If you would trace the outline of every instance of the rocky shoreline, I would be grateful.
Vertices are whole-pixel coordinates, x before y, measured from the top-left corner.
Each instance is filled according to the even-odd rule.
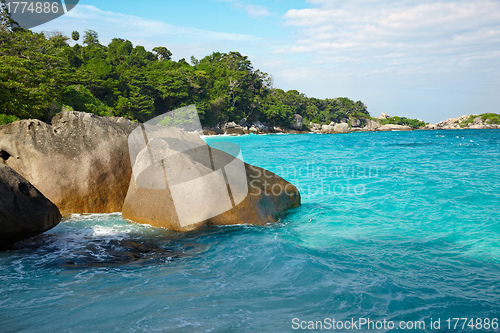
[[[223,213],[200,218],[198,223],[186,226],[181,224],[169,197],[171,193],[169,189],[144,189],[137,186],[133,176],[133,170],[138,162],[129,156],[130,133],[137,131],[141,139],[146,130],[168,132],[151,139],[161,148],[158,152],[167,156],[179,153],[169,140],[192,143],[200,149],[212,149],[210,155],[211,165],[201,163],[197,155],[187,156],[175,179],[182,178],[183,170],[192,170],[197,176],[193,180],[219,171],[213,166],[230,164],[233,157],[209,147],[197,134],[179,130],[175,131],[161,126],[145,127],[150,125],[133,122],[124,118],[106,118],[87,113],[73,112],[61,112],[53,118],[51,124],[36,120],[28,119],[0,126],[0,190],[3,194],[0,198],[0,248],[50,229],[59,223],[61,217],[76,213],[106,213],[122,211],[124,217],[136,222],[159,226],[178,231],[192,230],[208,224],[217,225],[247,223],[260,225],[276,221],[281,213],[300,204],[300,194],[294,186],[278,176],[259,168],[242,163],[246,171],[242,188],[251,183],[253,188],[258,190],[258,194],[242,201],[241,205],[234,205]],[[391,123],[405,118],[392,117],[383,114],[378,118],[343,119],[338,123],[321,124],[311,123],[305,126],[301,115],[295,115],[293,123],[288,127],[275,126],[257,121],[252,123],[243,118],[238,124],[231,122],[203,130],[203,135],[243,135],[247,134],[300,133],[336,134],[356,132],[428,130],[483,129],[500,129],[499,116],[495,114],[469,115],[415,128]],[[138,151],[145,156],[151,148],[149,143]],[[275,187],[290,190],[285,193],[273,193]],[[410,124],[423,124],[421,120],[410,120]],[[158,197],[167,198],[165,202],[157,201]],[[155,171],[158,176],[163,180],[163,173]],[[239,195],[232,186],[232,195]],[[257,175],[272,175],[265,179]]]
[[[429,124],[422,128],[428,130],[438,130],[442,129],[446,130],[457,129],[500,129],[500,124],[493,124],[487,119],[485,122],[480,116],[476,115],[465,115],[458,118],[450,118],[444,121],[440,121],[439,123],[435,124]]]
[[[303,124],[301,115],[294,115],[294,122],[288,127],[276,126],[258,121],[254,122],[248,122],[246,118],[241,119],[239,123],[231,122],[220,124],[215,127],[203,127],[203,134],[207,136],[218,135],[235,135],[258,134],[276,134],[280,133],[295,134],[311,133],[328,134],[338,134],[356,132],[395,131],[430,130],[472,129],[500,129],[500,124],[494,124],[486,120],[485,122],[479,115],[465,115],[458,118],[450,118],[435,124],[429,124],[417,128],[413,128],[409,126],[396,124],[381,124],[384,120],[392,118],[382,112],[382,115],[373,119],[363,118],[342,119],[339,123],[322,124],[310,122],[307,127]]]
[[[176,231],[187,231],[210,225],[251,224],[259,225],[276,222],[284,211],[300,205],[300,194],[297,188],[282,178],[264,169],[249,165],[222,151],[208,146],[197,134],[159,125],[138,124],[124,118],[107,118],[88,113],[71,111],[57,114],[50,124],[34,119],[20,120],[0,127],[0,249],[7,248],[17,241],[37,235],[57,225],[62,217],[77,213],[100,213],[123,212],[123,217],[131,221],[162,227]],[[181,213],[187,213],[189,218],[182,220]],[[131,141],[132,133],[136,133],[137,140]]]

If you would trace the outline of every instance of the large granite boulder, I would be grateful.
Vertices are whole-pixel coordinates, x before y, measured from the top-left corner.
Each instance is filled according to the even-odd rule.
[[[241,135],[245,134],[244,131],[243,127],[239,125],[234,122],[227,122],[223,127],[226,135]]]
[[[130,132],[137,124],[122,118],[109,119],[82,112],[63,112],[56,115],[50,125],[38,120],[22,120],[0,127],[0,162],[12,168],[22,175],[50,200],[55,203],[63,215],[74,213],[105,213],[121,211],[131,176],[131,170],[127,139]]]
[[[300,195],[296,187],[278,176],[261,168],[249,165],[237,158],[239,151],[234,152],[234,146],[228,143],[220,143],[225,151],[210,147],[195,134],[187,133],[175,128],[164,128],[144,124],[129,136],[133,172],[128,193],[124,203],[122,213],[124,218],[136,222],[178,231],[192,230],[207,225],[255,224],[260,225],[276,221],[281,213],[289,209],[300,205]]]
[[[37,235],[46,231],[56,226],[61,221],[61,215],[57,207],[41,194],[36,188],[20,175],[12,169],[0,163],[0,249],[5,248],[17,241]]]
[[[250,127],[252,126],[248,123],[247,118],[244,118],[240,119],[239,123],[238,123],[241,127],[246,128]]]
[[[259,121],[257,121],[252,124],[253,128],[254,126],[258,131],[258,133],[268,133],[272,132],[270,128],[267,126],[263,124]]]
[[[376,119],[382,120],[390,118],[390,116],[384,113],[381,113],[381,116],[373,118]]]
[[[328,125],[322,125],[321,128],[321,133],[329,134],[340,133],[348,133],[350,132],[349,127],[347,123],[336,123],[332,122]]]
[[[368,131],[374,131],[381,127],[380,123],[376,121],[369,119],[365,119],[365,124],[366,122],[365,128],[364,126],[363,130]]]
[[[349,127],[347,123],[338,123],[340,124],[335,124],[333,127],[334,132],[337,133],[349,133]]]
[[[354,119],[351,119],[352,127],[356,127],[356,128],[361,126],[361,122],[360,119],[356,118],[352,118]]]
[[[327,134],[331,134],[334,133],[334,126],[330,125],[323,124],[325,125],[321,125],[321,133]]]
[[[294,114],[292,124],[291,122],[290,128],[296,130],[301,131],[303,127],[303,117],[298,114]]]

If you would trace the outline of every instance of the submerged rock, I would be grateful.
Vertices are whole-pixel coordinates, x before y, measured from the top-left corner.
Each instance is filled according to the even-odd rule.
[[[61,221],[61,215],[57,207],[41,194],[36,188],[20,175],[12,169],[0,163],[0,248],[4,248],[20,240],[35,236],[48,230],[56,226]]]
[[[134,131],[129,138],[129,143],[136,148],[135,153],[131,152],[133,168],[133,174],[122,212],[124,218],[136,222],[178,231],[192,230],[205,225],[217,225],[250,224],[261,225],[271,222],[275,222],[280,214],[289,209],[300,205],[300,195],[296,187],[280,177],[264,169],[249,165],[230,154],[210,147],[195,134],[186,133],[178,129],[144,125],[140,131]]]
[[[0,163],[6,164],[21,174],[57,206],[63,215],[74,213],[107,213],[120,211],[127,192],[131,173],[131,168],[127,140],[129,132],[139,124],[122,118],[109,119],[82,112],[61,112],[54,117],[51,125],[38,120],[22,120],[0,127]]]

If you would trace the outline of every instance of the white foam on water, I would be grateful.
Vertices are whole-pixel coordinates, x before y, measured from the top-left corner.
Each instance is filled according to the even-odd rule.
[[[111,226],[111,227],[99,225],[96,225],[92,227],[93,231],[93,235],[91,236],[98,237],[110,237],[123,239],[133,230],[130,228],[124,228],[121,226]]]

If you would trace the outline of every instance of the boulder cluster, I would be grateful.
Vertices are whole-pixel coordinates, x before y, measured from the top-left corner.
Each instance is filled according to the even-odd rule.
[[[338,123],[332,122],[329,124],[321,124],[310,122],[306,128],[303,123],[303,117],[297,114],[294,115],[292,124],[288,127],[276,126],[258,121],[254,122],[249,122],[244,118],[240,120],[238,124],[235,122],[222,123],[214,127],[203,127],[204,135],[233,135],[256,134],[285,133],[309,133],[334,134],[346,133],[362,131],[409,131],[413,129],[408,126],[392,124],[381,125],[377,120],[383,120],[391,117],[383,113],[382,115],[373,119],[364,118],[360,119],[356,118],[347,119],[343,119]]]
[[[204,135],[211,135],[223,134],[230,135],[257,134],[280,133],[306,133],[337,134],[355,132],[386,131],[410,131],[415,129],[409,126],[394,124],[382,124],[380,123],[392,117],[382,112],[381,116],[370,119],[366,118],[359,118],[341,119],[339,123],[322,124],[309,122],[308,126],[304,126],[302,117],[298,114],[294,115],[294,119],[292,124],[287,128],[258,122],[249,123],[246,119],[242,119],[238,124],[232,122],[221,124],[213,128],[204,128]],[[500,125],[491,123],[491,120],[483,120],[482,116],[474,115],[465,115],[458,118],[451,118],[436,124],[429,124],[418,129],[436,130],[443,129],[500,129]]]
[[[304,133],[308,131],[303,131],[303,117],[297,114],[293,116],[293,121],[289,128],[279,126],[275,126],[270,124],[265,124],[259,121],[249,122],[246,118],[242,118],[238,123],[234,122],[231,122],[219,124],[214,127],[204,127],[203,130],[204,135],[233,135],[256,134],[286,133]]]
[[[413,129],[408,126],[399,125],[393,124],[388,124],[382,125],[377,121],[370,119],[365,118],[361,119],[354,118],[349,120],[347,119],[342,119],[340,123],[331,122],[329,125],[322,125],[315,123],[310,123],[309,125],[312,133],[318,133],[328,134],[341,133],[346,133],[363,131],[367,132],[372,131],[409,131]]]
[[[57,225],[63,216],[78,213],[96,213],[127,212],[124,217],[136,222],[160,226],[175,230],[189,230],[210,224],[262,224],[276,221],[281,213],[290,208],[300,205],[300,194],[292,184],[266,170],[242,163],[248,172],[244,182],[244,186],[261,189],[257,195],[247,198],[219,216],[212,216],[187,227],[179,227],[173,205],[165,204],[172,200],[165,191],[148,188],[138,188],[132,172],[139,160],[131,160],[129,152],[129,135],[141,124],[122,118],[107,118],[81,112],[63,112],[56,115],[50,124],[37,120],[22,120],[0,127],[0,247],[5,247],[19,240],[31,237]],[[183,160],[191,159],[192,171],[205,175],[218,170],[209,170],[195,160],[196,156],[186,155]],[[197,141],[199,146],[209,147],[196,133],[189,133],[178,130],[177,137],[189,141]],[[265,180],[251,175],[267,175]],[[235,125],[224,129],[237,131]],[[217,156],[217,149],[212,149],[213,156]],[[287,189],[278,193],[275,189]],[[144,150],[145,155],[149,145]],[[191,186],[188,181],[185,186]]]

